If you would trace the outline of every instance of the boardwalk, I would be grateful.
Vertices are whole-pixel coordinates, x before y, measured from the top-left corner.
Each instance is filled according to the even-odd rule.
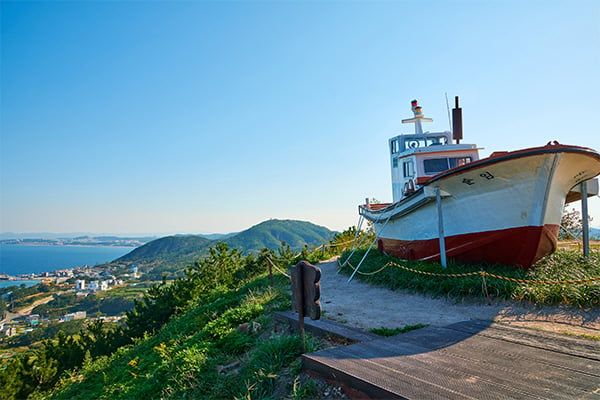
[[[442,327],[429,327],[393,337],[370,340],[347,346],[324,350],[303,356],[303,366],[306,371],[359,391],[374,399],[587,399],[600,399],[600,343],[593,340],[478,321],[466,321]]]

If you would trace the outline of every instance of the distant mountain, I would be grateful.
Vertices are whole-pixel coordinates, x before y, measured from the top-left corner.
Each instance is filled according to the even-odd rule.
[[[264,248],[277,249],[281,246],[281,242],[289,244],[292,249],[301,249],[305,244],[309,246],[317,246],[329,240],[335,234],[327,228],[303,221],[285,220],[268,220],[232,236],[223,235],[214,240],[198,235],[184,235],[170,236],[157,239],[137,248],[114,262],[130,262],[150,265],[173,271],[193,263],[194,259],[206,254],[209,248],[220,242],[226,242],[230,248],[236,248],[246,253],[260,250]]]
[[[176,236],[169,236],[157,239],[147,243],[133,250],[115,261],[120,262],[151,263],[162,261],[171,260],[175,262],[182,260],[192,259],[194,255],[196,255],[208,247],[212,241],[204,237],[193,235],[178,235]]]
[[[595,239],[600,239],[600,228],[590,228],[590,238]]]
[[[201,236],[210,240],[221,240],[226,239],[230,237],[234,236],[238,234],[238,232],[232,232],[234,233],[220,234],[216,234],[218,233],[212,234],[201,234],[197,236]]]
[[[313,246],[317,246],[331,239],[334,233],[327,228],[303,221],[287,220],[269,220],[256,225],[225,240],[221,240],[229,245],[230,248],[237,248],[246,253],[254,251],[258,251],[264,248],[275,249],[281,247],[281,242],[284,242],[294,249],[300,250],[304,245]]]
[[[48,232],[26,233],[2,232],[0,235],[0,240],[5,240],[18,239],[22,240],[27,239],[59,240],[76,239],[87,239],[122,240],[138,240],[146,242],[159,236],[160,235],[154,234],[101,234],[77,232],[67,233],[52,233]]]
[[[80,236],[72,238],[44,238],[40,237],[36,238],[22,238],[0,239],[0,244],[36,245],[50,245],[63,246],[67,245],[76,246],[111,246],[138,247],[156,238],[154,237],[130,237],[108,236],[100,236],[96,237],[86,236]]]

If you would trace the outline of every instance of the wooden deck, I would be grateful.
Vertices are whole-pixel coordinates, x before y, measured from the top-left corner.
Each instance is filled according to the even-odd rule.
[[[347,346],[323,350],[303,356],[303,368],[310,373],[363,393],[365,398],[378,399],[512,399],[600,399],[600,341],[477,321],[467,321],[443,327],[429,327],[392,337],[370,340]]]

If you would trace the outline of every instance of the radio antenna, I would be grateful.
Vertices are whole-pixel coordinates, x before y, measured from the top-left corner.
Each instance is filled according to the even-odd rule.
[[[445,95],[447,108],[448,119],[449,123],[449,128],[451,132],[452,130],[452,126],[451,115],[450,110],[448,97],[446,91]]]

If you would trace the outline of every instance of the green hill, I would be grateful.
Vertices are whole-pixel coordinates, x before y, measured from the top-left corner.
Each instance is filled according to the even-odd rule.
[[[236,248],[246,254],[259,251],[264,248],[277,250],[283,241],[290,246],[292,250],[301,250],[304,245],[313,246],[318,246],[328,241],[333,237],[334,233],[327,228],[303,221],[287,220],[267,220],[244,231],[229,237],[225,235],[215,240],[211,240],[203,236],[191,235],[184,235],[170,236],[154,240],[139,247],[113,262],[119,263],[123,262],[139,264],[153,269],[154,278],[160,279],[161,274],[165,272],[175,273],[192,264],[197,259],[207,254],[209,248],[214,246],[219,242],[226,242],[230,248]]]
[[[100,320],[89,324],[76,335],[69,336],[60,330],[55,339],[47,341],[29,353],[15,356],[0,363],[0,399],[14,400],[19,399],[204,399],[208,400],[243,399],[315,398],[318,392],[315,384],[299,382],[300,356],[303,352],[316,350],[321,342],[307,335],[306,339],[275,325],[273,312],[290,308],[290,277],[281,271],[296,263],[303,257],[313,264],[342,250],[341,244],[347,241],[345,235],[336,235],[326,253],[315,251],[283,261],[275,252],[259,251],[259,255],[243,255],[239,248],[230,249],[226,242],[217,242],[208,256],[188,269],[182,278],[153,285],[135,304],[122,324],[113,324]],[[301,234],[310,236],[311,225],[292,221],[269,221],[248,230],[263,233],[269,238],[297,240],[296,233],[271,228],[275,226],[286,227],[302,226],[309,229]],[[171,249],[181,250],[176,237],[157,241],[153,247],[163,246],[166,254]],[[280,266],[273,274],[269,272],[273,264]],[[328,233],[317,226],[316,231]]]
[[[288,244],[292,249],[297,250],[302,249],[304,245],[313,246],[318,246],[332,238],[334,233],[327,228],[303,221],[287,220],[268,220],[252,227],[245,231],[241,232],[234,236],[223,241],[227,243],[231,248],[236,248],[246,253],[257,251],[263,248],[266,248],[275,250],[281,246],[281,242]]]
[[[151,263],[161,260],[167,259],[177,260],[183,258],[192,257],[199,252],[209,246],[212,241],[200,236],[188,235],[186,236],[170,236],[157,239],[135,249],[115,261],[119,262]]]

